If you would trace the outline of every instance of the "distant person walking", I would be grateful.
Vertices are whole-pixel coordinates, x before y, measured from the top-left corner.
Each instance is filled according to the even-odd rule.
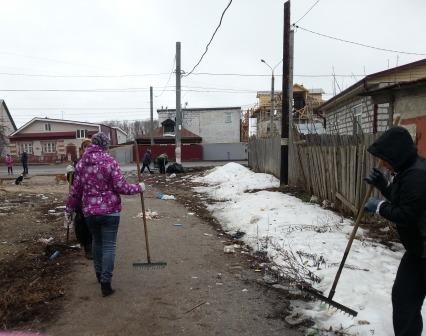
[[[22,151],[24,152],[21,155],[21,160],[23,168],[23,174],[26,175],[28,174],[28,155],[26,151]]]
[[[8,155],[7,153],[5,161],[8,171],[8,175],[13,175],[13,164],[14,162],[12,157],[9,153]]]
[[[151,149],[148,148],[145,153],[143,159],[143,164],[141,170],[141,175],[144,171],[146,167],[150,173],[153,174],[153,171],[151,171],[150,166],[150,165],[152,161],[152,156]]]

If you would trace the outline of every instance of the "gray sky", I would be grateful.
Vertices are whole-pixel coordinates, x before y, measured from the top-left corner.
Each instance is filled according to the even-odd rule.
[[[0,13],[1,44],[0,55],[0,97],[5,100],[18,126],[36,116],[62,118],[86,121],[96,121],[116,119],[139,119],[149,117],[149,85],[154,86],[154,95],[159,95],[166,83],[173,65],[176,41],[182,42],[182,70],[189,71],[195,65],[218,23],[221,13],[230,0],[90,0],[45,0],[9,1],[3,0]],[[248,107],[256,102],[256,90],[270,90],[270,70],[259,61],[262,57],[273,66],[282,59],[283,0],[234,0],[207,54],[195,72],[261,74],[265,77],[246,77],[193,75],[182,79],[183,88],[182,101],[190,107],[239,106]],[[317,32],[384,48],[426,54],[426,19],[426,0],[399,1],[393,0],[321,0],[298,25]],[[323,38],[298,29],[295,34],[295,82],[310,88],[323,88],[328,95],[333,92],[332,77],[301,77],[297,75],[331,75],[333,66],[336,73],[350,76],[337,78],[342,90],[359,79],[363,75],[393,67],[426,57],[377,51]],[[154,108],[166,107],[175,108],[174,73],[165,91],[154,99]],[[122,92],[14,92],[3,90],[50,89],[58,90],[111,89],[124,89],[139,88]],[[298,19],[314,4],[315,0],[292,0],[292,22]],[[30,75],[105,76],[156,74],[152,76],[113,77],[56,77],[26,76]],[[281,77],[277,77],[275,88],[281,90]],[[277,75],[283,70],[279,65]],[[197,92],[193,91],[222,91],[218,92]]]

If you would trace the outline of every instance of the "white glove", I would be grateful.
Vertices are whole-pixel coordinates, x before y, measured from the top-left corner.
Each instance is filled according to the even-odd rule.
[[[142,182],[139,183],[141,190],[141,192],[144,192],[146,189],[146,187],[144,183]]]

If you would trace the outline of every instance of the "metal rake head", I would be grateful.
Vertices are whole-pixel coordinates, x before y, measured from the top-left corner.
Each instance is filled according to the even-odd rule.
[[[325,303],[332,307],[336,308],[336,309],[341,311],[346,314],[348,314],[351,316],[356,317],[358,313],[354,310],[335,301],[322,294],[321,292],[311,287],[305,286],[298,286],[299,289],[306,292],[320,301]]]
[[[133,267],[135,267],[143,269],[161,269],[166,267],[168,263],[164,262],[147,262],[145,263],[133,263]]]

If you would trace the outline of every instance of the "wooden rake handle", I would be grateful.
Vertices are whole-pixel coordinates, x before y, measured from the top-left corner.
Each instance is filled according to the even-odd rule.
[[[335,291],[348,255],[355,237],[361,221],[364,214],[365,205],[370,197],[374,189],[373,185],[369,185],[366,193],[358,211],[358,214],[351,234],[348,242],[341,262],[338,270],[335,277],[333,284],[328,297],[330,299],[332,299],[335,293]],[[393,126],[398,126],[400,122],[401,117],[398,115],[394,117]],[[382,166],[382,161],[379,161],[379,168],[383,167]]]
[[[147,225],[144,200],[143,191],[140,192],[140,196],[142,211],[142,215],[144,227],[145,241],[146,245],[147,259],[148,263],[151,263],[151,261],[149,243]],[[138,146],[136,139],[134,143],[135,145],[135,156],[137,169],[138,183],[142,182],[142,179],[140,169],[140,162]]]

